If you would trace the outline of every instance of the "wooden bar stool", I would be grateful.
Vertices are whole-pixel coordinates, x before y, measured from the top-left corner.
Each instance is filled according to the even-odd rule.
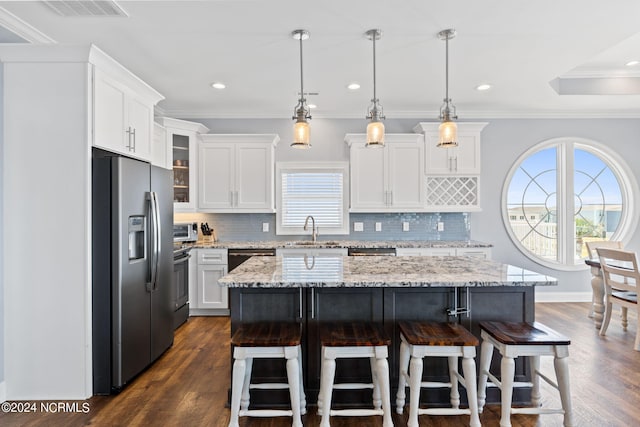
[[[320,338],[322,346],[321,384],[318,399],[318,414],[322,416],[320,427],[330,427],[329,416],[360,416],[383,415],[383,427],[392,427],[390,396],[388,356],[388,346],[391,341],[384,333],[380,325],[369,323],[327,323],[320,326]],[[372,375],[372,383],[362,384],[346,383],[334,384],[336,361],[340,358],[368,358],[370,362]],[[362,389],[373,388],[373,409],[349,409],[331,410],[332,389]]]
[[[301,324],[295,323],[262,322],[264,323],[243,324],[237,329],[230,342],[235,346],[232,380],[231,414],[228,427],[238,427],[238,416],[270,417],[281,416],[292,416],[292,427],[302,427],[301,414],[306,414],[306,400],[302,383]],[[286,365],[288,383],[250,384],[253,358],[283,358],[287,360]],[[279,410],[273,409],[249,410],[251,388],[272,389],[288,388],[290,393],[291,410]]]
[[[501,427],[511,427],[510,414],[564,414],[564,427],[573,426],[568,363],[568,347],[571,341],[566,337],[538,322],[529,323],[519,322],[515,323],[505,322],[480,322],[482,343],[481,350],[480,374],[478,384],[478,405],[481,412],[485,402],[487,381],[501,389]],[[559,391],[562,409],[547,409],[541,408],[540,393],[540,377]],[[531,395],[533,408],[511,408],[513,387],[532,387]],[[514,382],[515,364],[514,359],[520,356],[528,356],[531,370],[532,379],[531,383]],[[557,384],[540,372],[540,356],[553,355]],[[494,347],[498,349],[502,357],[501,364],[501,381],[489,372]]]
[[[405,389],[408,385],[410,389],[409,427],[418,427],[418,416],[423,414],[438,415],[447,415],[470,414],[470,426],[477,427],[481,425],[479,420],[477,404],[476,387],[475,348],[480,341],[462,326],[454,323],[432,323],[412,321],[403,321],[398,323],[401,338],[399,369],[399,382],[396,403],[396,410],[398,414],[402,414],[405,403]],[[424,357],[448,357],[450,383],[437,382],[422,382],[423,366]],[[448,386],[451,390],[450,394],[451,408],[429,408],[423,409],[419,408],[420,388],[441,388]],[[458,381],[464,386],[467,392],[468,403],[469,409],[459,409],[460,397],[458,390]],[[458,357],[462,357],[462,365],[464,377],[458,373]]]

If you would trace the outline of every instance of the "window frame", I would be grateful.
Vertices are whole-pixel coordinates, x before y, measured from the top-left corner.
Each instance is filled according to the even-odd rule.
[[[574,246],[575,238],[574,215],[567,214],[574,205],[574,191],[567,192],[567,188],[573,189],[574,161],[573,151],[577,147],[600,158],[615,176],[619,183],[622,196],[622,211],[619,225],[610,239],[622,241],[624,245],[629,242],[638,225],[639,198],[638,186],[635,176],[623,158],[610,148],[602,144],[592,140],[576,137],[562,137],[546,140],[534,145],[517,158],[511,167],[504,181],[501,202],[502,220],[508,235],[520,252],[532,261],[549,268],[566,271],[575,271],[584,270],[589,267],[583,262],[574,261]],[[523,245],[513,231],[509,220],[508,201],[509,187],[514,175],[529,156],[551,147],[557,147],[556,161],[557,175],[556,179],[558,227],[558,246],[558,261],[553,261],[539,257]]]
[[[283,210],[282,209],[282,174],[295,172],[306,173],[339,172],[343,177],[342,182],[343,186],[342,191],[342,227],[323,228],[319,226],[319,233],[322,234],[348,235],[350,231],[349,212],[350,189],[349,162],[276,162],[276,235],[303,235],[306,233],[303,229],[302,225],[298,227],[286,227],[281,224]]]

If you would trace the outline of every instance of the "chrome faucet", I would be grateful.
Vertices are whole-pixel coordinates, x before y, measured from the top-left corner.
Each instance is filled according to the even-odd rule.
[[[308,226],[308,222],[310,218],[312,222],[312,243],[316,243],[317,238],[318,234],[318,229],[315,225],[315,220],[313,216],[310,215],[306,217],[303,229],[306,231]]]

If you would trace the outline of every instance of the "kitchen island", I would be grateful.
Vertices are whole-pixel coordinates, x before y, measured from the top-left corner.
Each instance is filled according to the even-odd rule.
[[[557,279],[514,266],[472,257],[400,257],[388,256],[366,257],[330,256],[322,257],[288,256],[284,257],[254,257],[220,280],[221,285],[230,286],[232,335],[240,323],[266,321],[294,321],[303,323],[303,358],[304,384],[309,403],[315,403],[320,379],[320,357],[319,328],[321,323],[332,321],[361,321],[380,322],[392,339],[389,355],[392,395],[394,399],[398,375],[399,336],[397,326],[398,320],[419,320],[461,323],[476,336],[480,335],[478,323],[485,320],[514,321],[531,321],[535,320],[534,305],[534,286],[557,285]],[[370,375],[368,364],[347,360],[337,365],[336,382],[366,382]],[[282,381],[285,376],[284,366],[278,360],[254,367],[254,375],[259,382]],[[446,358],[431,358],[426,362],[423,381],[445,381],[448,375]],[[336,391],[335,403],[369,403],[370,392],[351,391]],[[449,404],[448,389],[428,389],[421,393],[422,402],[432,405]],[[286,391],[280,394],[270,390],[265,394],[256,389],[251,401],[256,404],[288,402]],[[529,377],[528,366],[519,359],[516,365],[516,381],[524,381]],[[521,388],[514,393],[514,403],[528,403],[529,391]],[[489,389],[487,402],[499,402],[498,390]],[[499,358],[494,358],[495,370],[499,365]]]

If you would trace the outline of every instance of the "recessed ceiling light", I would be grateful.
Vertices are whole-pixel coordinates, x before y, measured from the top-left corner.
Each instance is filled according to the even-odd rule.
[[[629,66],[634,66],[640,64],[640,61],[638,60],[633,60],[628,62],[624,65]]]
[[[226,85],[223,83],[219,82],[215,82],[211,84],[212,87],[216,89],[222,89],[226,88]]]
[[[317,108],[317,105],[313,104],[308,104],[308,106],[310,109],[314,109]]]
[[[476,87],[476,90],[481,91],[486,91],[492,88],[492,85],[488,84],[481,84]]]
[[[353,82],[355,83],[351,83],[346,87],[350,90],[358,90],[360,88],[360,84]]]

